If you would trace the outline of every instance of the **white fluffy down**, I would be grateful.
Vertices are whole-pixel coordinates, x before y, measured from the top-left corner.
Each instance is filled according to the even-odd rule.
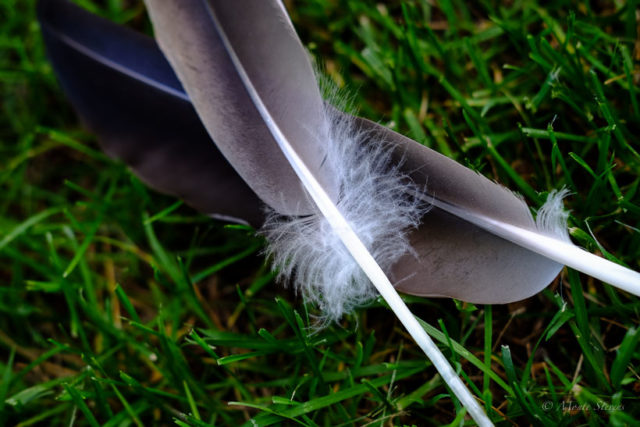
[[[538,210],[536,218],[536,226],[539,231],[550,236],[555,237],[567,242],[571,242],[567,227],[567,223],[569,212],[564,210],[563,199],[571,193],[565,188],[559,190],[554,190],[549,193],[546,201],[542,207]]]
[[[336,205],[385,272],[404,254],[411,251],[407,234],[410,229],[418,226],[426,205],[409,196],[418,190],[398,168],[390,164],[391,156],[390,148],[381,143],[371,144],[362,143],[368,136],[345,116],[334,113],[332,108],[328,107],[326,113],[329,126],[330,141],[326,161],[335,166],[341,193]],[[364,305],[376,297],[375,289],[320,212],[306,217],[284,217],[271,210],[261,232],[269,241],[266,253],[272,257],[274,267],[279,270],[279,279],[286,284],[291,283],[306,301],[315,303],[322,311],[320,323],[336,321],[357,306]]]

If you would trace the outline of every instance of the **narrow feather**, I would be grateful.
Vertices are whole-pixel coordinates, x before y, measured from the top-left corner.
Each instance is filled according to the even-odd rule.
[[[407,231],[417,227],[427,205],[410,196],[419,190],[400,170],[398,165],[391,166],[391,148],[382,143],[376,144],[363,144],[363,140],[368,138],[368,133],[357,126],[350,116],[338,113],[330,105],[324,110],[329,148],[325,161],[333,165],[340,191],[337,207],[383,270],[387,271],[402,256],[411,250]],[[281,281],[293,284],[295,288],[305,299],[318,305],[323,312],[322,321],[335,321],[356,307],[367,303],[377,295],[369,279],[351,255],[319,209],[313,215],[302,217],[283,217],[270,208],[268,218],[261,231],[269,242],[267,250],[279,272]]]

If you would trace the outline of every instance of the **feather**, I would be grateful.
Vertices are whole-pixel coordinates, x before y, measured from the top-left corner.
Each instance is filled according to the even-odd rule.
[[[264,220],[259,199],[223,157],[203,127],[179,81],[154,41],[150,38],[91,14],[65,0],[41,0],[38,5],[38,16],[47,52],[64,90],[87,125],[98,135],[101,146],[110,155],[127,163],[140,178],[155,189],[179,197],[192,206],[215,217],[259,226]]]
[[[151,8],[152,19],[156,21],[157,37],[171,60],[205,125],[223,153],[263,201],[283,215],[311,213],[309,201],[291,167],[271,135],[237,73],[220,37],[213,27],[204,2],[168,3]],[[556,277],[562,266],[484,231],[465,220],[461,220],[435,208],[420,228],[409,236],[419,256],[404,255],[394,266],[395,276],[403,288],[423,295],[450,296],[473,302],[507,302],[522,299],[537,293]],[[228,26],[241,22],[251,22],[252,32],[243,31],[242,26],[233,32],[236,46],[244,46],[242,53],[249,67],[252,81],[267,97],[272,116],[278,124],[305,123],[302,129],[321,129],[324,125],[312,122],[323,115],[318,109],[319,95],[306,53],[301,47],[290,24],[285,27],[284,37],[267,31],[284,27],[277,22],[267,22],[269,7],[280,8],[279,3],[263,2],[257,5],[229,4],[222,20]],[[396,145],[401,157],[406,156],[406,170],[415,170],[425,178],[419,183],[447,200],[466,202],[468,206],[514,224],[534,224],[528,208],[508,191],[449,159],[413,141],[401,138],[372,122],[358,120],[356,124],[382,137],[368,138],[374,145],[386,140]],[[325,161],[323,138],[304,138],[305,134],[287,137],[306,151],[300,155],[314,162],[315,173],[329,182],[334,175]],[[281,39],[293,44],[274,49]],[[161,6],[171,11],[153,15]],[[333,197],[336,193],[335,185],[327,190]],[[254,36],[264,27],[267,34],[259,33],[259,40]],[[308,111],[314,111],[312,120],[307,119]],[[285,56],[276,59],[274,51]],[[300,91],[310,85],[316,89]],[[188,25],[192,31],[182,31]],[[256,47],[258,40],[264,48]],[[308,75],[304,80],[299,74]]]

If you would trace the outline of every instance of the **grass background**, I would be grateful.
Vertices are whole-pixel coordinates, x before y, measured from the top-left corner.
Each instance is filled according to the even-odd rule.
[[[31,0],[1,0],[0,11],[0,425],[273,425],[390,425],[471,424],[432,367],[388,310],[377,303],[312,336],[307,332],[314,311],[276,283],[260,255],[262,243],[250,229],[214,222],[171,198],[151,192],[122,165],[102,155],[93,136],[82,128],[61,91],[45,56]],[[637,1],[595,2],[480,1],[471,6],[462,0],[386,2],[310,0],[286,2],[302,39],[337,84],[354,90],[360,114],[394,128],[523,194],[532,207],[539,207],[549,190],[566,186],[574,194],[566,200],[573,240],[591,251],[640,271],[640,159],[637,135],[640,128],[638,16]],[[567,269],[548,289],[525,301],[502,306],[476,306],[453,300],[405,298],[495,421],[505,425],[638,425],[640,417],[639,299]],[[150,29],[141,1],[76,1],[110,19],[146,32]]]

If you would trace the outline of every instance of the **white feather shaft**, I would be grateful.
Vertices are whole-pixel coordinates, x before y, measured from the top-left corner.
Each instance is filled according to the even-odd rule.
[[[319,208],[341,240],[401,322],[420,347],[429,358],[450,388],[466,408],[474,420],[481,426],[488,426],[493,425],[477,402],[455,372],[444,356],[415,318],[401,298],[383,271],[323,189],[315,179],[290,146],[286,140],[282,140],[283,151]],[[277,137],[279,144],[281,140]]]
[[[640,297],[640,273],[590,253],[568,242],[490,218],[485,216],[474,214],[440,200],[422,196],[425,200],[446,211],[470,222],[492,233],[509,241],[576,270],[580,271],[604,282],[636,295]]]
[[[492,423],[443,355],[404,303],[383,271],[331,199],[298,155],[271,116],[237,56],[213,10],[209,9],[224,44],[251,98],[277,143],[299,178],[317,206],[353,257],[357,262],[407,330],[434,365],[444,380],[465,407],[476,423],[481,426],[492,426]]]

